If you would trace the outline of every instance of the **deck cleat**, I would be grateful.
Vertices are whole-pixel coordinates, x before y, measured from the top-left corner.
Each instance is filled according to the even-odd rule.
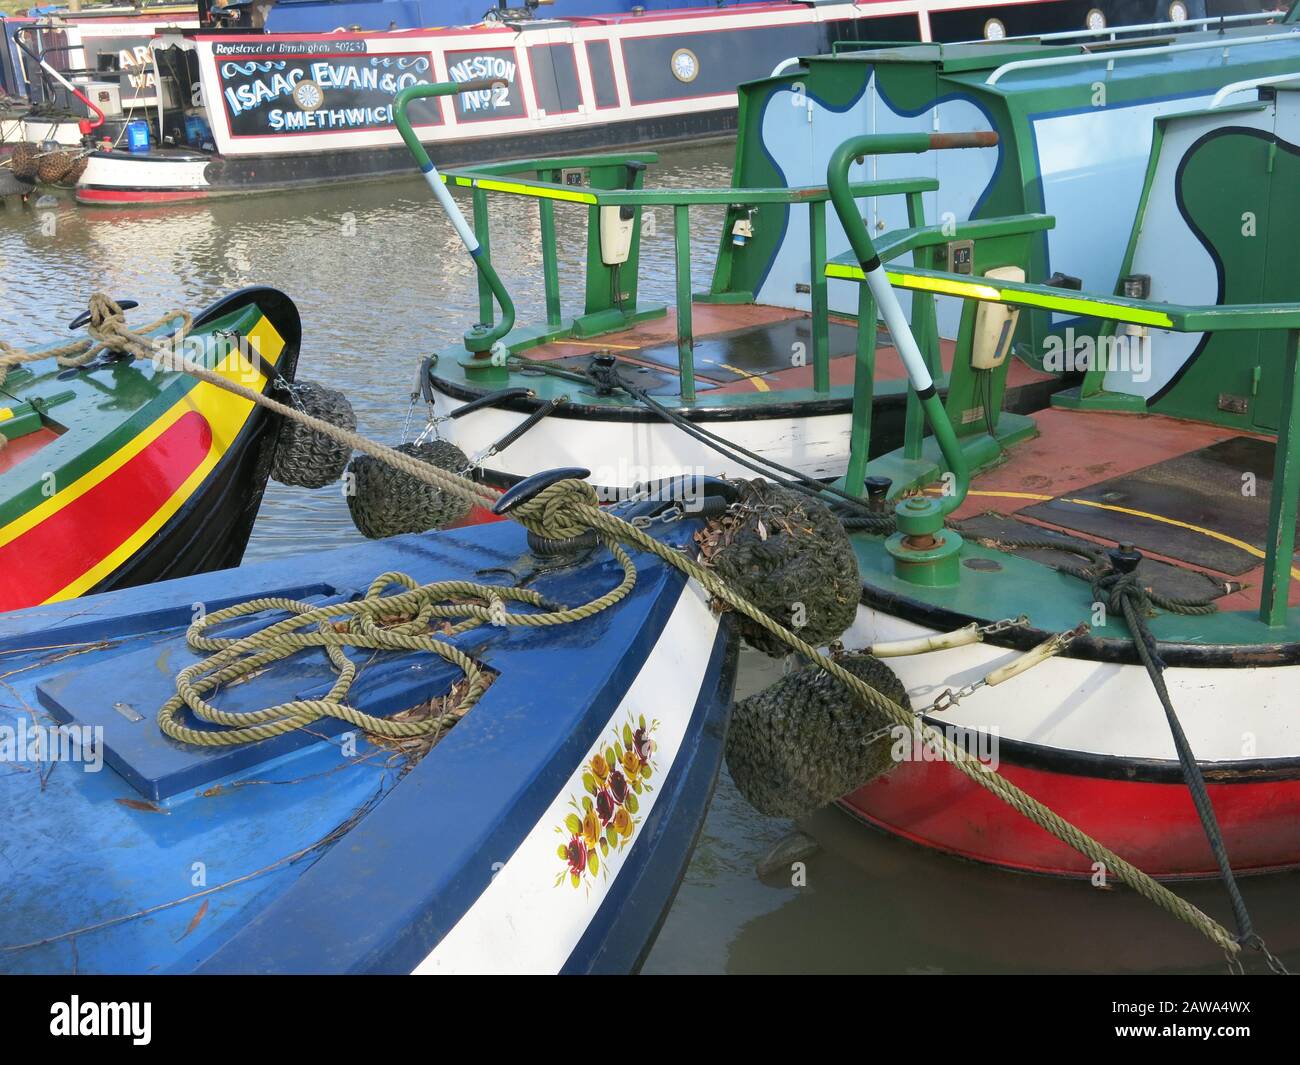
[[[866,491],[869,509],[874,513],[882,514],[887,511],[887,502],[888,494],[892,486],[892,479],[885,476],[870,476],[864,479],[864,486]]]
[[[1132,542],[1125,541],[1118,544],[1117,548],[1111,549],[1108,553],[1109,561],[1116,572],[1123,574],[1133,573],[1144,557]]]

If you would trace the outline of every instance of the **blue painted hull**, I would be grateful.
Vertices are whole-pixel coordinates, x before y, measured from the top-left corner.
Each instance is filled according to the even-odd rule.
[[[581,623],[546,629],[484,627],[456,638],[461,649],[499,674],[481,701],[426,757],[411,764],[390,750],[326,723],[236,751],[185,747],[162,737],[153,717],[177,670],[200,657],[183,643],[194,610],[271,593],[323,601],[359,594],[378,573],[398,569],[422,583],[454,577],[511,585],[533,566],[520,529],[504,523],[452,533],[417,536],[118,592],[0,616],[0,655],[10,688],[0,700],[0,796],[7,814],[0,835],[0,972],[295,972],[628,971],[648,950],[691,853],[718,772],[734,674],[735,644],[694,587],[653,559],[638,557],[638,586],[621,604]],[[638,793],[612,808],[628,830],[599,864],[588,858],[576,873],[563,810],[581,809],[592,758],[640,722],[655,743],[619,748],[617,777]],[[363,711],[389,714],[445,691],[459,673],[431,654],[374,656],[360,673],[352,701]],[[307,698],[333,678],[309,653],[216,696],[223,707],[245,711],[295,692]],[[91,757],[34,761],[13,742],[33,725],[102,726],[99,770]],[[604,551],[585,564],[539,575],[531,585],[552,600],[575,605],[618,583],[618,569]],[[692,525],[682,522],[669,538],[687,544]]]

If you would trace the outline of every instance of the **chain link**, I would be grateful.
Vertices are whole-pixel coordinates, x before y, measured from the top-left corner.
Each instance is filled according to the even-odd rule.
[[[656,524],[668,524],[682,519],[685,514],[685,509],[682,504],[674,502],[662,512],[655,516],[648,516],[642,515],[632,517],[629,521],[634,527],[644,530]]]
[[[1013,618],[1008,618],[979,627],[977,631],[983,636],[996,634],[1016,628],[1027,627],[1029,623],[1028,615],[1023,614]]]

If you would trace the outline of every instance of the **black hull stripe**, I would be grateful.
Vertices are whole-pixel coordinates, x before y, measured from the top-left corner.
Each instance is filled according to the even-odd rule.
[[[1291,641],[1267,644],[1212,644],[1160,643],[1161,657],[1168,666],[1184,668],[1229,668],[1276,667],[1300,664],[1300,642]],[[989,619],[976,617],[865,585],[859,600],[863,605],[917,625],[944,632],[963,627],[971,622],[986,623]],[[1076,637],[1062,657],[1084,661],[1141,666],[1130,640],[1088,636]],[[1054,634],[1035,628],[1015,628],[984,638],[988,645],[1027,652]]]

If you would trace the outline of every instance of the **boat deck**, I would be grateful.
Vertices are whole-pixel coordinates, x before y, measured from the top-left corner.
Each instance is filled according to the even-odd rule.
[[[813,385],[811,317],[802,311],[761,305],[696,303],[692,308],[696,389],[711,396],[810,389]],[[594,354],[609,353],[637,367],[653,383],[645,390],[655,395],[679,393],[676,313],[670,310],[667,316],[641,322],[628,329],[588,339],[564,339],[528,349],[528,358],[579,364]],[[829,329],[831,386],[848,388],[853,384],[856,322],[831,315]],[[1018,410],[1030,400],[1020,391],[1029,385],[1042,396],[1024,410],[1040,408],[1056,379],[1015,360],[1009,370],[1007,409]],[[883,335],[876,352],[876,384],[902,386],[906,374],[897,352]],[[941,361],[946,374],[951,368],[955,344],[941,342]],[[803,365],[795,365],[796,355],[802,355]]]
[[[1222,585],[1232,582],[1243,587],[1217,599],[1220,610],[1255,610],[1259,605],[1273,465],[1274,439],[1225,427],[1158,416],[1047,409],[1036,415],[1039,437],[1014,447],[1005,463],[976,477],[967,499],[953,516],[967,527],[993,534],[1018,528],[1022,534],[1061,533],[1109,546],[1118,541],[1132,541],[1150,561],[1151,575],[1193,594],[1203,594],[1209,583],[1186,572],[1203,573]],[[1300,586],[1292,583],[1290,604],[1300,604]],[[1054,552],[1024,553],[1048,562]],[[1158,563],[1180,566],[1180,573]]]

